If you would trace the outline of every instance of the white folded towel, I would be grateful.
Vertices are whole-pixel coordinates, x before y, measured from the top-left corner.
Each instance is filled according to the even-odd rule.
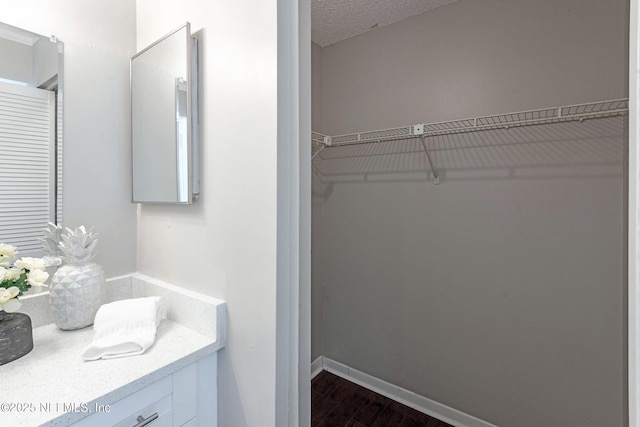
[[[94,335],[92,343],[82,352],[82,359],[87,360],[108,359],[142,354],[154,343],[157,328],[161,321],[162,316],[161,303],[161,297],[145,297],[147,298],[128,299],[102,305],[96,314],[94,322]]]

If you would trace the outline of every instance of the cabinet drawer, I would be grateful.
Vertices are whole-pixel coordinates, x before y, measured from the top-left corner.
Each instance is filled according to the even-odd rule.
[[[144,426],[146,427],[174,427],[172,421],[172,413],[168,413],[155,419],[149,423]],[[130,422],[131,423],[123,424],[129,427],[133,427],[140,424],[137,419]],[[117,425],[120,426],[120,424]]]
[[[141,417],[140,420],[144,419],[155,418],[155,420],[147,424],[150,427],[163,426],[161,425],[172,426],[172,408],[171,395],[168,395],[146,407],[135,411],[121,421],[114,424],[114,427],[133,427],[140,424],[139,417]]]
[[[134,393],[111,405],[108,411],[94,413],[72,425],[75,427],[130,427],[135,426],[138,422],[136,417],[141,416],[145,418],[155,413],[159,416],[171,420],[172,406],[172,378],[169,376]],[[161,424],[159,419],[148,425],[155,427]]]
[[[217,378],[216,374],[217,364],[216,354],[212,354],[196,362],[186,366],[170,375],[112,404],[108,407],[98,399],[97,404],[105,408],[105,412],[96,412],[75,423],[72,427],[132,427],[139,424],[138,417],[143,420],[151,417],[155,418],[146,425],[152,427],[194,427],[199,424],[213,427],[217,425]]]

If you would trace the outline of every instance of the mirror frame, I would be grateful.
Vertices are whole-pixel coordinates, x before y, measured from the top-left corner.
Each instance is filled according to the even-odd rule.
[[[132,174],[131,195],[131,203],[179,205],[189,205],[199,198],[200,192],[200,158],[198,99],[198,41],[191,33],[190,22],[185,23],[138,52],[130,58],[130,96],[131,118],[131,170]],[[187,55],[185,59],[187,68],[187,75],[189,79],[187,86],[187,100],[186,104],[187,114],[187,157],[188,167],[187,175],[188,183],[187,196],[185,201],[178,200],[174,201],[137,200],[134,194],[135,167],[133,154],[135,141],[134,136],[133,109],[133,88],[135,84],[133,80],[133,61],[138,57],[185,28],[186,30],[186,49]],[[176,139],[173,143],[178,144],[176,131]]]

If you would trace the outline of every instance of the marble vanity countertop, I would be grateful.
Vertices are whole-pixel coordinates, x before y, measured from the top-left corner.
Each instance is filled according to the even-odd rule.
[[[163,319],[157,331],[155,343],[142,355],[105,360],[83,361],[81,357],[82,352],[92,341],[94,332],[92,327],[71,331],[61,331],[53,323],[37,327],[33,330],[34,349],[25,356],[0,367],[0,383],[2,387],[0,398],[0,426],[47,426],[68,426],[96,412],[96,408],[103,411],[110,405],[204,357],[214,353],[225,345],[225,334],[199,330],[198,326],[186,322]],[[145,281],[142,285],[153,286],[151,294],[174,293],[172,289]],[[178,300],[183,297],[195,301],[191,295],[178,295]],[[202,322],[202,317],[199,323],[212,323],[216,329],[214,317],[210,322]],[[224,330],[224,325],[217,324],[218,330]],[[126,278],[135,282],[138,278]]]
[[[176,323],[165,319],[159,327],[154,345],[142,355],[105,360],[90,361],[86,362],[81,359],[81,353],[93,338],[93,327],[72,331],[62,331],[54,325],[47,325],[34,329],[34,349],[23,357],[0,367],[0,375],[3,392],[0,398],[0,426],[66,426],[91,414],[97,408],[104,408],[158,380],[220,349],[216,340],[202,335]]]

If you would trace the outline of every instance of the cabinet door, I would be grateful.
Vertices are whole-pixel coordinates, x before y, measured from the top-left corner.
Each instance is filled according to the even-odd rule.
[[[193,363],[173,374],[173,425],[177,427],[184,425],[196,416],[197,406],[197,391],[196,387],[197,379],[197,364]]]
[[[218,414],[217,407],[217,352],[197,361],[197,412],[198,424],[203,426],[212,427],[217,426],[217,418]]]

